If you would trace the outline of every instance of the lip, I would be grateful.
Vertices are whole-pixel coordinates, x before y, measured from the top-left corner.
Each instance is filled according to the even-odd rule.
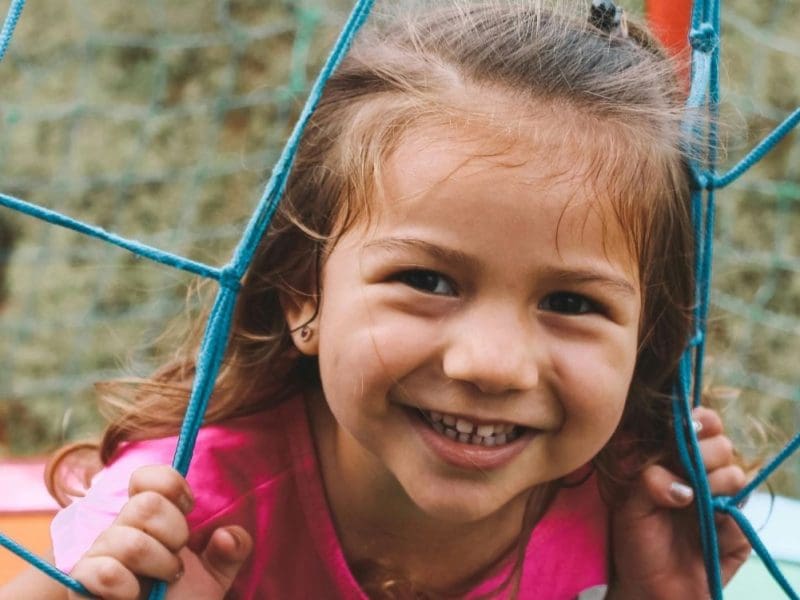
[[[537,430],[527,429],[514,441],[504,445],[490,447],[466,444],[452,440],[436,432],[422,421],[417,409],[408,408],[405,412],[411,426],[429,450],[440,459],[453,466],[467,470],[478,470],[483,471],[501,468],[513,461],[516,456],[521,453],[537,434]]]

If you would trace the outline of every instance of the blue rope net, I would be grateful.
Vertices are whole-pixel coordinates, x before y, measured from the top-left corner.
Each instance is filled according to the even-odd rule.
[[[676,437],[681,460],[696,493],[701,536],[710,590],[715,599],[723,598],[714,517],[716,512],[729,514],[736,520],[771,574],[789,598],[800,598],[787,581],[739,507],[742,500],[769,477],[800,445],[800,434],[794,437],[759,473],[746,488],[734,497],[712,497],[699,456],[699,447],[690,416],[692,406],[700,403],[703,385],[702,366],[706,350],[715,211],[715,191],[733,183],[785,137],[800,121],[798,108],[735,166],[723,173],[718,173],[716,152],[718,133],[714,118],[703,134],[708,142],[704,160],[691,165],[695,188],[691,199],[696,230],[697,286],[696,331],[682,361],[673,401]],[[187,472],[196,439],[224,351],[240,280],[244,274],[281,198],[303,130],[328,80],[371,10],[372,0],[358,0],[309,94],[308,99],[230,261],[221,268],[124,237],[8,194],[0,194],[0,205],[54,225],[73,230],[127,250],[137,256],[215,281],[218,290],[198,356],[195,383],[181,430],[173,465],[183,475]],[[691,89],[687,103],[693,109],[706,109],[715,117],[719,109],[720,33],[720,0],[696,0],[693,12],[690,39],[692,47]],[[0,544],[78,593],[89,595],[81,584],[47,563],[1,533]],[[0,33],[0,61],[4,57],[25,1],[13,0]],[[152,590],[151,598],[163,598],[166,587],[161,583]]]
[[[676,437],[681,461],[697,494],[697,507],[701,538],[711,594],[716,599],[722,598],[722,588],[714,512],[727,513],[736,520],[769,571],[789,598],[800,598],[790,585],[752,527],[742,513],[739,506],[745,498],[771,475],[800,445],[800,434],[796,435],[777,456],[770,461],[746,487],[733,497],[712,497],[701,459],[696,435],[691,426],[691,408],[700,404],[703,387],[703,366],[706,344],[716,204],[716,190],[731,184],[762,158],[800,122],[800,109],[796,110],[737,164],[725,173],[718,173],[716,149],[718,145],[717,121],[720,101],[720,0],[699,0],[694,4],[690,37],[692,49],[691,87],[687,104],[690,109],[706,107],[712,117],[706,133],[707,146],[704,164],[696,161],[691,165],[695,186],[692,195],[692,212],[695,225],[697,292],[697,304],[695,314],[695,334],[681,361],[680,377],[673,402]]]
[[[126,249],[144,258],[215,280],[220,288],[209,316],[197,361],[195,381],[180,434],[172,466],[182,474],[187,473],[195,443],[224,353],[240,281],[252,259],[258,244],[272,217],[284,190],[302,133],[321,96],[325,83],[342,59],[359,29],[365,21],[372,5],[372,0],[358,0],[317,79],[312,88],[305,106],[264,190],[255,212],[249,222],[230,262],[221,268],[204,265],[141,243],[129,240],[6,194],[0,194],[0,204],[36,218],[80,232]],[[86,589],[78,582],[45,562],[5,536],[0,534],[0,544],[78,593],[89,595]],[[11,5],[0,39],[0,59],[4,55],[25,0],[15,0]],[[156,599],[165,597],[166,586],[162,583],[155,585],[150,597]]]

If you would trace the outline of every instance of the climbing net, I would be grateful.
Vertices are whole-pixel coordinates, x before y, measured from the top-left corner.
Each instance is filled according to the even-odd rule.
[[[163,244],[138,241],[109,231],[100,226],[72,218],[47,207],[45,203],[34,203],[9,194],[0,193],[0,205],[51,224],[96,238],[129,251],[135,256],[172,267],[177,270],[217,282],[217,294],[207,325],[197,361],[197,375],[181,431],[173,464],[180,473],[186,473],[199,429],[224,351],[232,313],[240,282],[281,197],[303,129],[315,107],[327,79],[344,55],[351,41],[371,10],[372,0],[358,0],[318,77],[285,147],[278,157],[275,166],[254,213],[245,226],[243,234],[233,250],[231,260],[222,267],[213,266],[184,253],[162,250]],[[770,150],[782,141],[800,121],[798,108],[736,165],[722,173],[718,172],[716,151],[719,133],[714,118],[704,134],[708,142],[705,158],[691,166],[695,186],[692,208],[696,226],[698,303],[695,316],[696,330],[681,363],[681,373],[673,399],[676,436],[682,462],[696,492],[701,535],[710,589],[715,599],[723,598],[714,517],[716,512],[727,513],[735,519],[776,581],[790,598],[798,598],[739,507],[744,499],[770,476],[800,445],[800,434],[796,435],[759,473],[741,493],[731,497],[712,497],[699,458],[699,447],[690,421],[691,406],[700,403],[703,387],[702,364],[706,353],[708,316],[711,299],[711,265],[716,207],[716,190],[734,184]],[[694,109],[705,108],[715,116],[719,108],[720,42],[721,18],[719,0],[697,0],[693,9],[690,39],[692,48],[691,89],[687,104]],[[25,559],[71,589],[85,594],[86,590],[76,581],[30,553],[12,540],[0,534],[0,544]],[[25,1],[12,0],[0,37],[0,59],[4,57]],[[162,598],[165,586],[155,586],[151,598]],[[135,156],[137,147],[135,143],[130,156]],[[228,110],[228,105],[215,110]]]
[[[200,262],[219,264],[228,259],[264,185],[264,165],[274,165],[309,87],[308,72],[316,72],[352,4],[351,0],[207,0],[139,3],[56,0],[28,3],[0,72],[0,191]],[[122,371],[142,375],[151,372],[179,335],[172,323],[185,324],[186,290],[197,282],[189,273],[159,267],[128,252],[112,251],[73,232],[2,209],[0,223],[0,456],[43,453],[68,441],[95,435],[100,421],[92,403],[92,383],[117,378]],[[192,311],[202,304],[192,295]],[[209,281],[200,294],[213,291]],[[167,329],[176,334],[161,339]]]

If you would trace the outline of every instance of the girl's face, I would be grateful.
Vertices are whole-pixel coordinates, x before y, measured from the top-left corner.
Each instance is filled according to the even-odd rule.
[[[588,462],[608,441],[621,418],[636,359],[641,301],[637,267],[605,197],[598,196],[580,173],[585,164],[586,143],[580,151],[553,131],[537,131],[538,148],[516,142],[490,154],[486,150],[492,131],[433,128],[409,134],[385,165],[372,222],[350,230],[337,242],[324,265],[321,306],[309,352],[318,353],[324,395],[335,420],[336,461],[361,465],[364,478],[379,473],[394,478],[414,504],[429,515],[449,520],[472,521],[491,515],[532,487],[568,474]]]

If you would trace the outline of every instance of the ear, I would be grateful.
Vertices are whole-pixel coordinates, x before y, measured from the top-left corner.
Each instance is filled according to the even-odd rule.
[[[295,346],[303,355],[314,356],[319,353],[318,312],[318,298],[308,295],[292,295],[281,293],[279,298],[286,322],[290,331]]]

